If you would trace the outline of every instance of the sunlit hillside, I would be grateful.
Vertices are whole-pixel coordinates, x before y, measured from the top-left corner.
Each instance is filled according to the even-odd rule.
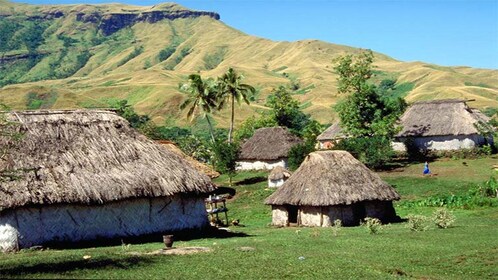
[[[184,82],[188,74],[198,72],[204,77],[217,77],[232,66],[245,76],[245,82],[254,85],[258,91],[251,106],[241,106],[237,118],[238,122],[264,109],[265,99],[274,87],[286,84],[295,90],[295,96],[302,104],[302,108],[323,123],[331,123],[334,117],[333,106],[341,97],[337,95],[336,76],[333,71],[334,59],[344,54],[359,51],[354,48],[313,40],[290,42],[276,42],[247,35],[224,24],[216,13],[192,11],[178,5],[169,3],[148,7],[129,6],[120,4],[104,5],[82,5],[36,6],[16,4],[0,0],[0,87],[0,101],[16,109],[103,107],[112,106],[118,99],[127,99],[139,112],[150,114],[159,125],[167,119],[170,124],[185,124],[184,112],[180,112],[178,108],[184,97],[178,90],[178,84]],[[469,105],[480,108],[498,108],[498,71],[461,67],[445,67],[419,62],[401,62],[376,52],[376,80],[397,79],[395,94],[405,97],[407,101],[448,98],[476,99]],[[227,112],[218,112],[216,118],[219,125],[227,127]]]

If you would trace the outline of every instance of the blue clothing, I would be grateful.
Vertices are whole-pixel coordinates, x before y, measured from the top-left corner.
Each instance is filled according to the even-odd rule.
[[[424,164],[424,168],[423,173],[425,175],[430,174],[429,166],[427,162]]]

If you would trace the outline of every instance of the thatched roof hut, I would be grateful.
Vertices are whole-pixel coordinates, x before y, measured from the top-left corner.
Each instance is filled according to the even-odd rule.
[[[282,185],[292,174],[291,172],[284,168],[280,166],[276,166],[278,167],[273,168],[268,177],[268,186],[271,187],[278,187]]]
[[[282,127],[258,128],[252,137],[242,144],[239,159],[239,169],[266,169],[270,170],[279,165],[285,168],[287,167],[287,156],[290,149],[295,145],[302,143],[302,140],[298,137],[289,132],[288,128]]]
[[[18,178],[0,183],[0,227],[8,225],[16,229],[21,248],[57,240],[76,241],[104,237],[114,237],[202,227],[208,225],[202,195],[215,189],[208,177],[198,172],[180,156],[151,141],[131,128],[126,120],[109,111],[93,110],[60,111],[33,111],[8,113],[8,119],[18,123],[18,130],[23,133],[22,139],[0,164],[0,169],[21,171]],[[0,247],[9,247],[2,240],[0,235]]]
[[[343,132],[339,122],[336,122],[330,126],[317,137],[317,141],[318,141],[320,145],[320,149],[329,149],[333,147],[339,140],[345,138],[345,136]]]
[[[266,199],[265,203],[273,206],[273,223],[277,225],[287,225],[291,223],[312,226],[328,226],[336,219],[341,219],[343,224],[350,225],[356,224],[365,217],[375,217],[385,221],[393,220],[395,216],[391,201],[400,199],[399,194],[376,174],[370,170],[346,151],[318,151],[310,154],[289,179],[274,193]]]
[[[198,171],[208,176],[213,179],[219,177],[220,173],[215,170],[210,166],[199,161],[191,157],[186,155],[176,144],[171,141],[167,140],[158,140],[156,142],[167,148],[171,151],[182,157],[184,159],[190,164]]]
[[[420,149],[437,150],[451,150],[465,148],[471,148],[486,143],[487,139],[480,135],[478,130],[475,125],[480,122],[485,123],[489,122],[489,118],[477,110],[469,108],[465,100],[453,99],[439,100],[417,102],[411,105],[403,115],[400,120],[402,129],[396,136],[399,142],[404,142],[409,138],[415,143],[411,143]],[[402,150],[407,148],[402,146],[397,147],[395,142],[395,148]]]

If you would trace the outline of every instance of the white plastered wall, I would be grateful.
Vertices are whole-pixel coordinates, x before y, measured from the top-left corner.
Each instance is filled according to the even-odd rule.
[[[271,161],[238,161],[237,163],[236,170],[271,170],[278,166],[280,166],[284,168],[287,168],[287,159],[279,159],[281,160]]]
[[[286,207],[282,206],[277,206],[273,205],[272,208],[272,225],[277,226],[287,226],[288,224],[288,213]]]
[[[132,236],[162,232],[168,232],[186,229],[201,228],[208,225],[205,206],[202,198],[187,198],[179,196],[172,197],[131,199],[123,201],[91,206],[65,204],[67,205],[54,205],[42,207],[26,207],[0,212],[0,250],[5,251],[18,245],[14,244],[17,239],[19,248],[25,248],[49,242],[66,241],[74,242],[102,238],[110,238]]]
[[[420,149],[425,150],[431,150],[433,151],[448,150],[471,149],[476,147],[485,143],[485,138],[480,135],[475,134],[471,135],[447,136],[420,137],[413,138],[414,145]],[[392,146],[395,151],[404,152],[406,151],[406,147],[404,143],[404,139],[400,139],[397,141],[392,142]]]

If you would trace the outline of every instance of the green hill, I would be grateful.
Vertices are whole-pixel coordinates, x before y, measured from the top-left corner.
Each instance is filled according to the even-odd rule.
[[[306,111],[324,123],[330,123],[334,117],[332,106],[339,100],[336,89],[336,75],[332,72],[333,60],[343,54],[359,51],[354,48],[313,40],[290,42],[277,42],[247,35],[224,24],[217,13],[193,11],[173,3],[145,7],[116,4],[39,6],[12,3],[4,0],[0,1],[0,100],[15,109],[107,107],[119,99],[128,99],[138,112],[150,114],[159,124],[166,119],[178,119],[177,124],[184,124],[183,114],[178,108],[184,96],[176,89],[189,73],[199,72],[206,77],[216,77],[232,66],[245,75],[247,83],[254,85],[258,91],[252,106],[242,106],[237,117],[238,122],[261,110],[271,89],[279,85],[291,85],[295,90],[295,98],[301,102]],[[397,79],[396,89],[392,94],[405,97],[409,101],[445,98],[461,98],[476,99],[470,106],[498,108],[498,71],[460,67],[445,67],[419,62],[401,62],[376,52],[377,79]],[[221,112],[215,117],[219,125],[227,127],[227,112]]]

